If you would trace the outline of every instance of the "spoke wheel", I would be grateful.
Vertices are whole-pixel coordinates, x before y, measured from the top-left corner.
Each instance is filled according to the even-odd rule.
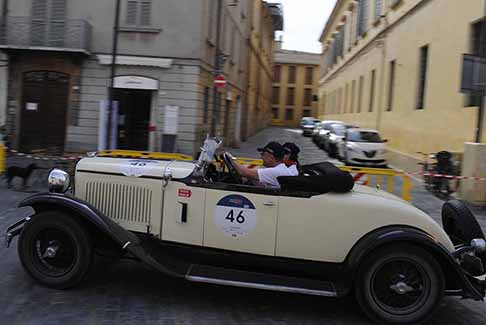
[[[75,263],[78,253],[73,237],[61,229],[55,228],[48,228],[39,231],[33,235],[34,239],[33,240],[35,247],[32,251],[32,259],[39,271],[50,277],[57,277],[65,275],[71,270]]]
[[[71,287],[79,283],[87,273],[92,259],[92,246],[91,239],[84,225],[76,219],[68,215],[58,212],[43,212],[32,217],[30,221],[26,223],[20,235],[18,243],[18,254],[24,268],[35,280],[46,286],[61,289]]]
[[[371,293],[375,302],[381,308],[393,314],[407,314],[415,311],[422,306],[427,297],[430,293],[430,280],[422,267],[412,260],[398,259],[384,262],[373,275],[371,281]]]
[[[374,321],[380,323],[394,324],[423,323],[430,317],[442,298],[444,292],[445,282],[443,272],[439,264],[430,253],[412,245],[396,245],[380,249],[365,258],[357,273],[356,290],[357,299],[365,313]]]

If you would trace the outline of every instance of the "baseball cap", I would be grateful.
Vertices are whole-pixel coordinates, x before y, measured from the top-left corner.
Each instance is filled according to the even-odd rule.
[[[285,150],[283,146],[277,142],[272,141],[272,142],[267,143],[263,148],[258,148],[257,150],[260,152],[268,152],[275,156],[275,158],[280,159],[282,159],[285,153]]]
[[[294,143],[290,142],[288,142],[283,145],[283,146],[287,154],[288,153],[292,155],[290,156],[297,157],[300,152],[300,150],[298,146]]]

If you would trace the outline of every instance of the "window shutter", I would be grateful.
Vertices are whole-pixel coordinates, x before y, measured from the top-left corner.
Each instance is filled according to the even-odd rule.
[[[42,20],[47,18],[47,0],[33,0],[32,3],[32,16],[34,20],[40,19]]]
[[[377,20],[381,17],[382,11],[383,0],[375,0],[375,12],[374,16],[375,20]]]
[[[360,0],[359,4],[357,34],[358,36],[362,36],[366,31],[367,22],[368,8],[368,0]]]
[[[137,1],[131,1],[129,0],[127,3],[126,23],[128,25],[136,25],[137,23],[137,19],[138,5]]]
[[[51,0],[50,17],[51,20],[58,21],[63,21],[65,20],[66,12],[66,0]]]
[[[51,0],[50,12],[49,31],[49,45],[55,47],[63,47],[64,43],[65,28],[66,6],[66,0]]]
[[[150,26],[151,24],[151,1],[142,1],[140,4],[140,25],[143,26]]]

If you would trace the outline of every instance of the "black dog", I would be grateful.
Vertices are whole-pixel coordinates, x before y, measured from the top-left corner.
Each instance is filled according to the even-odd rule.
[[[7,178],[7,187],[10,188],[12,187],[11,182],[14,177],[19,177],[23,179],[23,186],[26,187],[27,183],[27,181],[31,175],[34,169],[38,169],[37,165],[35,163],[31,163],[26,167],[11,166],[7,168],[5,174],[5,178]]]

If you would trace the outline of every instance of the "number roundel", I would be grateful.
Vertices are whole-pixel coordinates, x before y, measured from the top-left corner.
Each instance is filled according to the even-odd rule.
[[[214,223],[227,237],[238,238],[245,237],[255,229],[257,222],[256,208],[250,200],[240,195],[229,195],[220,199],[216,205],[214,215]]]

